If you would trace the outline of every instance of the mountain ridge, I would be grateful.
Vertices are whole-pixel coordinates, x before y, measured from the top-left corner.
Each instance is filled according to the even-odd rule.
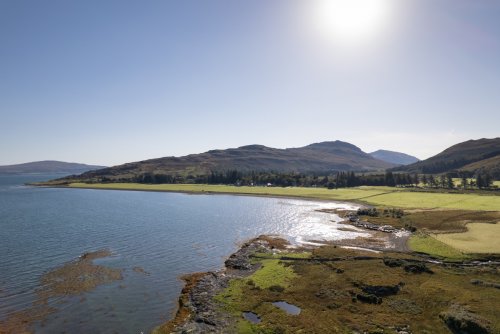
[[[27,173],[25,174],[34,173],[75,173],[73,174],[82,173],[91,170],[106,168],[105,166],[92,165],[82,164],[83,163],[66,162],[54,160],[43,160],[41,161],[36,161],[18,164],[6,165],[0,166],[0,174],[20,174]]]
[[[466,172],[473,174],[480,172],[489,174],[495,178],[500,178],[500,137],[495,138],[483,138],[475,140],[469,140],[453,145],[436,155],[427,159],[405,166],[396,167],[391,170],[398,171],[429,174],[436,174],[454,172]]]
[[[421,160],[405,153],[387,150],[381,149],[373,152],[367,153],[378,159],[399,165],[406,165],[414,163]]]
[[[167,175],[177,175],[188,176],[207,175],[214,171],[221,171],[236,170],[240,172],[328,172],[341,171],[381,171],[396,165],[372,157],[353,144],[336,140],[316,143],[301,147],[280,149],[257,144],[247,145],[234,148],[210,150],[206,152],[178,157],[164,157],[128,163],[82,174],[77,179],[97,180],[104,178],[112,180],[127,180],[132,179],[138,175],[143,175],[149,173]]]

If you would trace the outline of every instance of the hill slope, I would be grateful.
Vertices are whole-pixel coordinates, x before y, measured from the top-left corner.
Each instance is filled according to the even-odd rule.
[[[0,166],[0,174],[10,174],[33,173],[68,173],[77,174],[92,170],[101,169],[106,167],[102,166],[88,165],[85,164],[56,161],[46,160],[48,161],[40,161],[18,164],[12,165],[8,165]]]
[[[213,150],[199,154],[194,154],[181,157],[167,157],[131,163],[103,169],[82,174],[78,179],[83,180],[96,180],[104,178],[125,181],[130,180],[139,175],[148,173],[177,176],[189,176],[206,175],[213,171],[237,170],[241,172],[262,171],[289,172],[325,172],[354,170],[361,171],[383,170],[395,165],[374,158],[352,144],[338,141],[311,144],[304,147],[297,148],[279,149],[258,145],[251,145],[222,150]]]
[[[430,158],[413,164],[394,168],[393,170],[400,171],[423,173],[441,173],[465,170],[473,173],[479,171],[487,172],[496,178],[500,178],[500,138],[487,139],[483,138],[478,140],[471,140],[457,144]]]
[[[369,153],[371,156],[377,159],[391,163],[399,165],[408,165],[419,161],[419,159],[413,156],[404,153],[386,150],[379,150]]]

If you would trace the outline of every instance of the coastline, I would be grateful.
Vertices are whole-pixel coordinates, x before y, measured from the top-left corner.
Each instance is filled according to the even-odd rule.
[[[259,192],[254,193],[233,191],[193,190],[187,190],[177,189],[173,190],[165,189],[141,188],[125,187],[121,188],[110,186],[94,186],[90,185],[86,186],[57,185],[35,184],[28,184],[28,186],[51,188],[72,189],[103,190],[125,191],[148,192],[171,193],[175,193],[191,195],[223,195],[240,196],[255,197],[291,199],[322,202],[329,203],[352,203],[362,207],[371,207],[374,205],[367,202],[356,199],[328,198],[317,196],[298,195],[288,194],[283,194]]]
[[[49,182],[30,183],[31,186],[58,188],[107,190],[119,190],[157,192],[168,192],[192,194],[216,194],[261,197],[285,198],[337,202],[350,202],[365,206],[392,207],[405,209],[446,210],[499,211],[500,203],[500,193],[485,194],[481,193],[453,193],[433,191],[415,191],[411,189],[379,186],[365,186],[349,188],[330,189],[319,187],[284,187],[240,186],[196,184],[148,184],[126,183],[99,183],[91,184],[81,183],[57,184]]]
[[[243,270],[226,265],[224,269],[214,272],[188,274],[182,277],[186,283],[178,300],[178,309],[174,319],[158,327],[153,333],[162,333],[207,332],[207,333],[236,332],[235,327],[242,321],[240,312],[239,318],[220,311],[213,299],[220,293],[227,288],[232,280],[241,280],[251,275],[259,268],[247,258],[245,263],[251,267]],[[59,186],[59,188],[74,188],[79,189],[144,191],[159,192],[173,192],[197,195],[197,194],[214,195],[219,194],[223,195],[283,198],[330,202],[356,202],[352,200],[346,200],[315,198],[299,196],[287,196],[275,194],[255,194],[228,192],[163,190],[155,189],[122,189],[98,187],[75,187]],[[369,244],[367,239],[357,239],[357,245],[351,245],[352,240],[335,241],[328,244],[329,248],[348,246],[355,254],[365,253],[366,249],[358,248],[365,246],[375,248],[373,244]],[[488,288],[497,283],[489,279],[484,280],[469,276],[470,285],[473,280],[478,281],[477,285]],[[422,263],[422,257],[429,259],[428,257],[411,252],[405,254],[405,261],[409,261],[408,258],[419,258]],[[398,258],[393,249],[385,251],[377,256],[389,256]],[[444,265],[457,267],[461,265],[456,263],[450,264],[441,262],[439,266]],[[243,245],[241,249],[245,249],[256,240],[253,239]],[[383,280],[381,284],[389,284],[394,288],[396,283]],[[377,258],[373,255],[363,255],[361,260],[369,258]],[[262,251],[271,252],[272,248],[264,246]],[[362,263],[358,261],[356,266],[363,267]],[[464,313],[464,309],[459,309],[457,313]],[[347,226],[350,222],[345,222]],[[359,287],[355,285],[353,289]],[[452,308],[450,312],[455,312]],[[443,310],[439,312],[449,312]],[[463,285],[457,287],[463,288]]]
[[[155,328],[151,334],[184,333],[224,333],[237,331],[237,319],[228,313],[223,311],[214,299],[220,293],[229,286],[230,280],[246,278],[262,266],[257,263],[252,263],[250,257],[257,252],[268,253],[277,250],[281,251],[286,249],[289,244],[283,239],[261,235],[246,242],[226,260],[222,270],[188,274],[181,277],[185,284],[178,299],[178,308],[173,319]]]
[[[155,328],[151,334],[184,333],[230,333],[295,332],[305,325],[306,332],[365,332],[376,333],[388,331],[392,333],[403,334],[426,332],[430,329],[437,333],[454,332],[458,323],[470,328],[478,328],[481,333],[494,333],[500,324],[493,311],[485,303],[479,314],[468,306],[479,296],[496,300],[495,293],[500,285],[483,280],[498,272],[498,263],[438,262],[430,257],[412,253],[401,253],[390,251],[373,253],[363,249],[331,245],[324,247],[290,249],[288,243],[282,239],[262,235],[246,242],[225,261],[223,269],[212,272],[190,274],[181,277],[186,283],[178,300],[178,309],[173,319]],[[293,274],[294,283],[286,285],[281,280],[269,282],[268,286],[259,286],[258,275],[273,265],[268,261],[274,262],[284,270],[290,266],[297,269],[298,274]],[[450,303],[428,303],[427,299],[446,300],[455,296],[455,287],[475,291],[473,295],[463,294],[464,299]],[[289,315],[271,305],[279,300],[298,307],[302,314]],[[447,286],[441,292],[432,287],[438,282]],[[252,313],[258,321],[254,322],[245,318],[245,313]],[[317,323],[326,322],[318,327],[312,327],[311,318]],[[318,311],[325,314],[317,318]],[[328,318],[324,312],[332,312]]]

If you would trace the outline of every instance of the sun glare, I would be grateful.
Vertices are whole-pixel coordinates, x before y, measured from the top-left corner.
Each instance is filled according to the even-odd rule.
[[[313,18],[318,33],[329,39],[345,42],[356,43],[372,37],[381,31],[387,23],[389,14],[391,8],[389,0],[316,0],[312,1],[314,13]]]

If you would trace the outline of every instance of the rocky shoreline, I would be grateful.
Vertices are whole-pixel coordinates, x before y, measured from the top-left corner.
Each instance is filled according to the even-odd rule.
[[[194,333],[223,333],[234,332],[237,321],[234,317],[221,309],[214,297],[227,288],[231,280],[250,276],[260,268],[260,264],[252,264],[249,257],[256,252],[270,252],[284,250],[290,245],[287,240],[266,235],[262,235],[245,243],[225,261],[225,265],[223,269],[213,272],[195,273],[186,275],[181,278],[185,281],[185,285],[178,300],[178,309],[173,319],[155,329],[152,333],[157,334],[173,333],[177,334]],[[393,236],[400,241],[396,248],[400,251],[407,251],[407,247],[400,244],[406,244],[407,237],[396,236],[398,229],[384,230],[373,228],[384,234]],[[341,246],[358,246],[362,240],[346,240],[342,242],[336,242]],[[357,224],[347,218],[344,223],[370,230],[367,226]],[[388,249],[382,245],[369,245],[381,252]],[[365,243],[368,239],[362,238]]]
[[[226,333],[236,326],[236,319],[227,313],[221,311],[219,305],[214,301],[214,297],[227,287],[232,279],[243,278],[250,275],[260,268],[260,264],[251,264],[250,255],[256,252],[271,252],[276,249],[284,249],[288,243],[282,239],[265,236],[260,236],[243,244],[238,251],[231,255],[225,262],[225,268],[216,272],[196,273],[182,277],[186,284],[179,298],[179,306],[175,318],[153,330],[153,334],[174,333],[178,334],[191,333]]]
[[[225,262],[225,268],[215,272],[197,273],[184,276],[183,279],[186,283],[178,300],[178,309],[174,319],[156,328],[152,334],[177,333],[233,333],[238,332],[237,325],[242,318],[223,309],[216,297],[229,287],[232,280],[245,278],[253,274],[261,268],[261,262],[251,260],[253,253],[278,253],[282,251],[290,252],[291,246],[285,239],[262,235],[243,244],[238,251],[231,255]],[[431,265],[443,267],[466,267],[478,264],[472,263],[452,263],[447,266],[446,262],[434,261],[427,256],[414,258],[417,254],[411,252],[410,258],[401,259],[399,254],[408,254],[409,250],[406,244],[407,239],[411,232],[396,228],[383,226],[383,230],[375,224],[348,219],[344,223],[385,235],[384,239],[378,235],[371,238],[364,238],[334,243],[341,248],[355,248],[363,243],[369,242],[367,246],[377,253],[384,253],[389,252],[395,258],[376,256],[372,257],[367,255],[330,258],[323,259],[318,256],[311,261],[315,263],[342,261],[383,260],[383,267],[401,267],[409,275],[433,274],[434,272],[426,265]],[[447,313],[440,315],[448,328],[453,329],[456,322],[478,327],[486,333],[491,333],[489,322],[479,317],[475,318],[462,307],[458,313],[452,309]],[[389,289],[392,294],[397,294],[404,284],[400,282],[395,285],[361,285],[362,290],[377,288],[374,293],[371,289],[367,295],[380,295],[380,289],[385,290]],[[496,283],[484,283],[480,280],[475,279],[469,284],[499,289]],[[395,332],[408,334],[413,332],[406,326],[395,328]],[[372,303],[372,299],[368,300],[363,299],[363,295],[359,298],[355,297],[362,303]],[[381,304],[381,298],[377,296],[375,305]],[[393,245],[388,248],[387,240]],[[365,252],[371,249],[359,248]],[[494,262],[488,261],[488,264],[494,266]],[[379,244],[381,239],[387,241]],[[336,272],[342,273],[343,269]],[[361,287],[354,284],[355,288]]]

